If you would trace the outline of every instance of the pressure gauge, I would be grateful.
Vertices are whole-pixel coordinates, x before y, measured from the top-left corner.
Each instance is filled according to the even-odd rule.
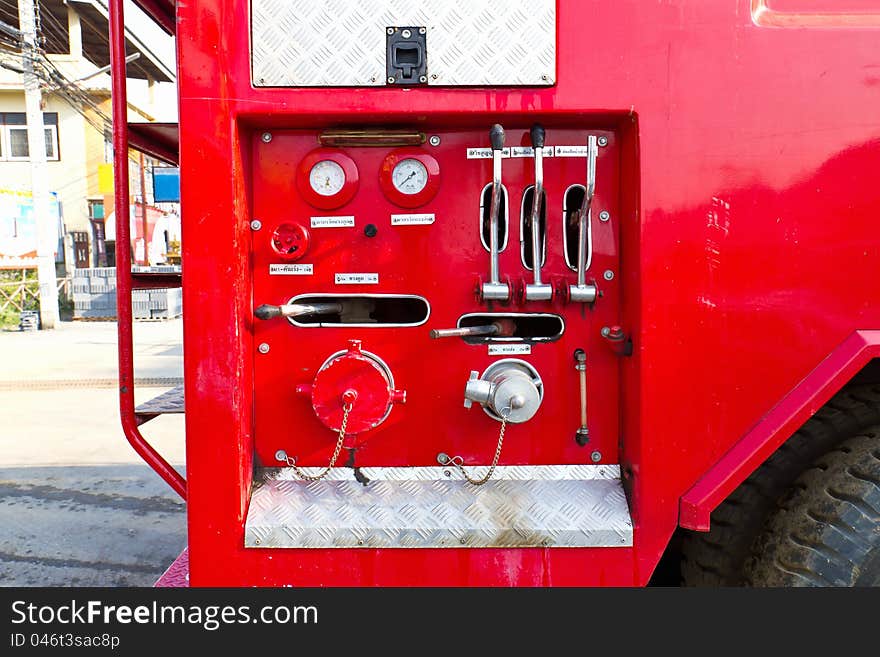
[[[395,189],[402,194],[410,195],[417,194],[423,190],[427,184],[428,180],[428,174],[427,169],[423,163],[416,159],[412,158],[408,158],[400,161],[392,168],[392,182]]]
[[[318,194],[322,196],[333,196],[337,194],[342,190],[345,183],[345,173],[343,169],[336,161],[329,160],[321,160],[312,167],[309,174],[309,180],[311,188]]]
[[[395,150],[387,155],[380,168],[380,185],[386,197],[393,203],[399,206],[409,208],[421,206],[429,202],[435,195],[440,185],[440,168],[437,159],[418,148],[408,147]]]
[[[341,150],[330,148],[318,148],[307,154],[298,164],[296,182],[299,193],[312,206],[323,209],[333,209],[341,207],[352,199],[358,188],[358,170],[353,160]]]

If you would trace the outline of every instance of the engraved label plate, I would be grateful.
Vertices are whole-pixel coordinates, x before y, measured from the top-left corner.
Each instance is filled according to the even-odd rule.
[[[313,265],[297,263],[298,264],[270,264],[269,271],[270,275],[313,275]]]
[[[378,284],[379,280],[379,276],[378,273],[336,273],[334,279],[335,284],[339,285],[348,284]]]
[[[310,218],[310,228],[325,228],[348,227],[355,227],[355,220],[354,216],[314,216]]]

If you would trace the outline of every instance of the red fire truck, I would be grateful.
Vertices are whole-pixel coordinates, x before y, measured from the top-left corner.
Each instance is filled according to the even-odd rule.
[[[122,0],[111,0],[117,204],[129,208],[124,156],[131,145],[181,165],[185,392],[134,408],[130,290],[181,284],[172,274],[129,274],[129,249],[119,248],[120,397],[124,433],[138,451],[188,503],[189,550],[172,570],[196,586],[645,585],[663,562],[694,585],[880,585],[880,238],[878,233],[880,144],[880,0],[425,0],[409,3],[380,0],[137,0],[177,40],[180,126],[126,127]],[[180,411],[186,397],[186,481],[145,440],[139,425],[162,412]],[[126,243],[129,223],[124,210],[117,215],[118,246]]]

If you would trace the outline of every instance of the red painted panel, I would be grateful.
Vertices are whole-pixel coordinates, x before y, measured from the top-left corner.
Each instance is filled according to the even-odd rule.
[[[243,0],[208,0],[179,6],[181,152],[184,236],[187,427],[191,573],[193,584],[537,584],[646,582],[678,521],[679,499],[854,331],[880,327],[880,243],[876,227],[880,192],[872,174],[880,160],[880,131],[877,127],[878,54],[874,29],[766,29],[752,21],[752,2],[559,0],[558,84],[548,89],[253,89],[249,82],[248,4]],[[621,364],[620,438],[636,526],[633,550],[338,551],[331,554],[243,549],[242,524],[250,486],[254,445],[276,432],[253,406],[255,385],[266,386],[259,362],[254,380],[255,331],[281,334],[288,326],[251,323],[253,304],[283,299],[288,290],[250,276],[268,264],[247,227],[257,208],[282,209],[252,184],[283,191],[282,171],[267,171],[253,136],[266,129],[283,134],[296,152],[273,162],[288,173],[307,146],[303,137],[321,126],[387,125],[402,121],[470,141],[498,122],[522,132],[536,119],[555,129],[605,129],[613,135],[620,153],[634,153],[619,160],[620,324],[634,336],[635,354]],[[428,282],[455,265],[476,274],[486,266],[485,252],[433,227],[431,244],[413,232],[392,232],[386,225],[373,258],[399,287],[414,288],[404,270],[436,297],[432,320],[454,320],[469,301],[455,282],[453,295],[436,295]],[[408,440],[404,454],[397,442],[412,410],[467,454],[486,458],[447,427],[464,409],[411,400],[392,414],[372,445],[373,458],[430,461],[435,451],[423,440]],[[444,359],[426,355],[432,367],[417,370],[378,328],[373,350],[384,354],[406,388],[405,374],[435,370],[444,397],[461,392]],[[506,456],[527,463],[573,456],[552,443],[524,438]],[[324,344],[311,343],[295,366],[305,378],[348,336],[333,329]],[[326,451],[317,421],[301,435],[318,464]],[[363,248],[333,254],[316,242],[312,251],[340,264],[361,263]],[[421,267],[387,260],[395,241],[412,248]],[[562,372],[569,357],[561,351],[535,355],[545,369]],[[364,175],[362,193],[387,215],[386,202]],[[467,189],[489,176],[456,167]],[[363,168],[377,170],[379,151],[358,156]],[[435,243],[443,245],[443,268],[435,261]],[[445,176],[437,200],[457,177]],[[290,401],[276,394],[275,409]],[[438,153],[444,172],[451,165]]]

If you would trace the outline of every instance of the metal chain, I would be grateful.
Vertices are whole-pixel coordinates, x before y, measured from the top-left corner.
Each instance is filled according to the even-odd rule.
[[[338,458],[342,448],[345,437],[348,418],[354,403],[343,404],[343,417],[339,431],[338,439],[332,456],[328,465],[323,471],[316,475],[310,475],[297,465],[295,459],[287,458],[287,463],[301,479],[308,481],[318,481],[326,477],[333,467]]]
[[[465,479],[471,484],[475,486],[480,486],[489,481],[497,466],[502,450],[508,416],[506,413],[501,416],[501,423],[498,442],[492,463],[484,476],[479,479],[475,479],[468,475],[461,462],[461,458],[457,456],[449,460],[449,463],[456,466],[460,471]]]

